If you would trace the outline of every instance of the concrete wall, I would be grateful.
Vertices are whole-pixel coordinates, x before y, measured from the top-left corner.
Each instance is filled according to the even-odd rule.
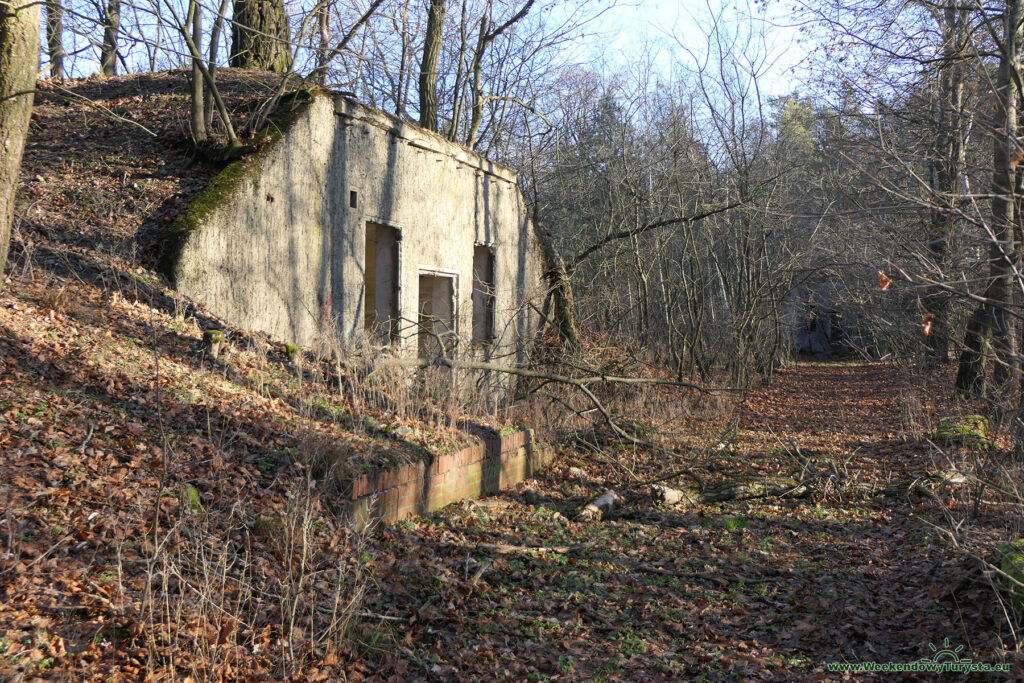
[[[428,132],[342,97],[316,93],[297,98],[279,125],[281,129],[262,151],[228,167],[182,216],[168,234],[162,265],[177,289],[240,328],[264,331],[276,338],[310,348],[317,342],[318,329],[332,321],[348,337],[364,334],[366,224],[380,224],[400,231],[398,310],[403,320],[402,347],[415,351],[419,274],[453,276],[456,282],[457,326],[462,348],[468,348],[472,327],[473,252],[476,244],[492,246],[495,254],[495,308],[496,348],[503,352],[515,348],[516,337],[531,334],[535,319],[518,313],[523,300],[537,294],[540,286],[539,255],[514,173]]]

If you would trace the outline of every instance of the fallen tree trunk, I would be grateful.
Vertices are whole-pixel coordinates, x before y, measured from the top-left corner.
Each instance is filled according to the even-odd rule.
[[[693,505],[701,502],[701,495],[697,489],[691,488],[682,490],[673,488],[661,484],[657,484],[651,487],[652,498],[657,501],[670,505],[683,504]]]
[[[575,544],[552,546],[519,546],[507,544],[495,543],[479,543],[476,547],[480,549],[487,550],[500,555],[517,554],[547,554],[551,553],[560,554],[565,554],[573,552],[589,547],[593,543],[589,542]]]
[[[811,489],[807,484],[788,477],[774,476],[741,478],[726,480],[707,487],[701,493],[702,502],[710,503],[770,497],[803,497],[811,493]]]
[[[907,478],[887,483],[883,485],[842,480],[837,481],[835,477],[813,478],[800,481],[789,477],[777,476],[745,477],[725,480],[709,486],[702,490],[691,487],[677,489],[662,485],[651,486],[651,499],[671,505],[683,504],[687,505],[706,504],[762,498],[800,498],[830,489],[867,495],[881,494],[886,496],[913,495],[937,498],[935,490],[947,486],[964,484],[968,479],[956,470]]]
[[[600,520],[612,511],[620,498],[614,490],[608,490],[603,494],[594,499],[581,509],[577,515],[577,519],[581,521]]]
[[[777,476],[762,476],[730,479],[710,485],[702,490],[692,487],[677,489],[660,484],[651,487],[651,495],[654,500],[671,505],[682,504],[690,505],[773,497],[784,497],[797,498],[809,495],[813,491],[808,482],[800,482],[792,478]]]
[[[945,472],[930,474],[926,474],[899,480],[886,484],[881,492],[886,496],[913,495],[936,498],[937,496],[936,490],[947,486],[955,486],[967,483],[967,477],[959,472],[954,470]],[[878,487],[861,484],[855,488],[869,493],[879,493]]]

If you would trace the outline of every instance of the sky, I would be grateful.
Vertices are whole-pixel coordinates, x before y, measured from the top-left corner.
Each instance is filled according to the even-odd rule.
[[[764,38],[756,42],[766,59],[760,82],[763,89],[769,96],[793,93],[800,81],[800,66],[807,59],[808,47],[798,41],[799,34],[791,16],[782,3],[773,3],[761,11],[747,0],[636,0],[611,8],[591,27],[594,34],[580,48],[580,59],[601,62],[612,68],[617,64],[627,64],[649,45],[655,50],[657,67],[667,74],[694,69],[696,62],[706,57],[709,48],[707,36],[711,31],[716,13],[722,18],[721,25],[727,33]],[[750,45],[741,38],[739,46]],[[748,48],[743,51],[752,56],[753,51]]]
[[[787,27],[793,20],[787,13],[785,0],[772,0],[758,9],[757,0],[586,0],[587,4],[612,6],[587,28],[587,36],[567,49],[566,61],[584,64],[596,70],[620,71],[628,68],[649,46],[654,56],[654,68],[668,77],[685,76],[708,52],[708,38],[715,14],[722,16],[721,26],[729,33],[744,35],[764,35],[763,45],[768,61],[759,79],[762,92],[768,95],[787,95],[797,88],[800,78],[792,72],[808,53],[798,41],[796,28]],[[77,59],[74,75],[85,75],[98,69],[95,50],[87,48]],[[135,68],[146,68],[146,52],[140,48],[128,56]],[[76,47],[70,34],[65,34],[66,49],[72,50]],[[751,53],[748,47],[736,51]],[[748,42],[740,41],[739,46],[749,46]],[[162,62],[158,68],[167,68]]]

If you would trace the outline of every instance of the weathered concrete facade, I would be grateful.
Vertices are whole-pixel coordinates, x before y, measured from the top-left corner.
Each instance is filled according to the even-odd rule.
[[[177,289],[239,327],[263,331],[280,340],[312,348],[325,326],[335,326],[350,339],[369,331],[377,340],[395,342],[411,353],[433,340],[422,329],[456,333],[464,350],[475,340],[505,351],[530,332],[533,321],[520,306],[540,288],[539,255],[514,173],[424,130],[340,96],[316,93],[298,98],[276,136],[263,150],[226,168],[172,227],[161,264]]]

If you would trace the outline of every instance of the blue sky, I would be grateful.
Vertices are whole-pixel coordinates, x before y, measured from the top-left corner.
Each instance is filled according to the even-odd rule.
[[[787,94],[795,90],[800,79],[790,71],[799,65],[807,50],[797,42],[797,30],[786,25],[792,23],[784,4],[778,0],[759,10],[753,0],[621,0],[587,28],[588,37],[571,48],[566,60],[583,64],[593,69],[613,72],[625,70],[647,49],[651,50],[655,69],[665,75],[684,78],[693,69],[694,63],[708,53],[707,36],[715,13],[719,13],[727,30],[736,33],[756,34],[763,31],[769,64],[759,83],[763,93],[769,95]],[[95,50],[86,50],[77,60],[75,75],[84,75],[98,68]],[[66,49],[76,48],[71,33],[65,35]],[[129,59],[146,58],[142,49],[129,54]],[[614,0],[586,0],[596,6],[609,4]],[[176,65],[162,60],[158,69]],[[133,64],[133,68],[145,67],[143,64]]]
[[[636,0],[610,9],[591,28],[598,33],[580,46],[582,60],[602,62],[613,70],[617,63],[626,64],[649,45],[656,51],[656,66],[667,73],[679,73],[681,69],[694,69],[694,60],[704,57],[709,49],[706,35],[710,32],[715,12],[722,17],[722,26],[729,32],[756,36],[763,33],[763,41],[758,41],[765,51],[766,63],[761,85],[768,95],[780,95],[792,92],[799,81],[799,66],[806,56],[808,47],[798,42],[798,32],[789,13],[781,3],[773,3],[761,12],[746,0],[723,1],[719,0]]]

